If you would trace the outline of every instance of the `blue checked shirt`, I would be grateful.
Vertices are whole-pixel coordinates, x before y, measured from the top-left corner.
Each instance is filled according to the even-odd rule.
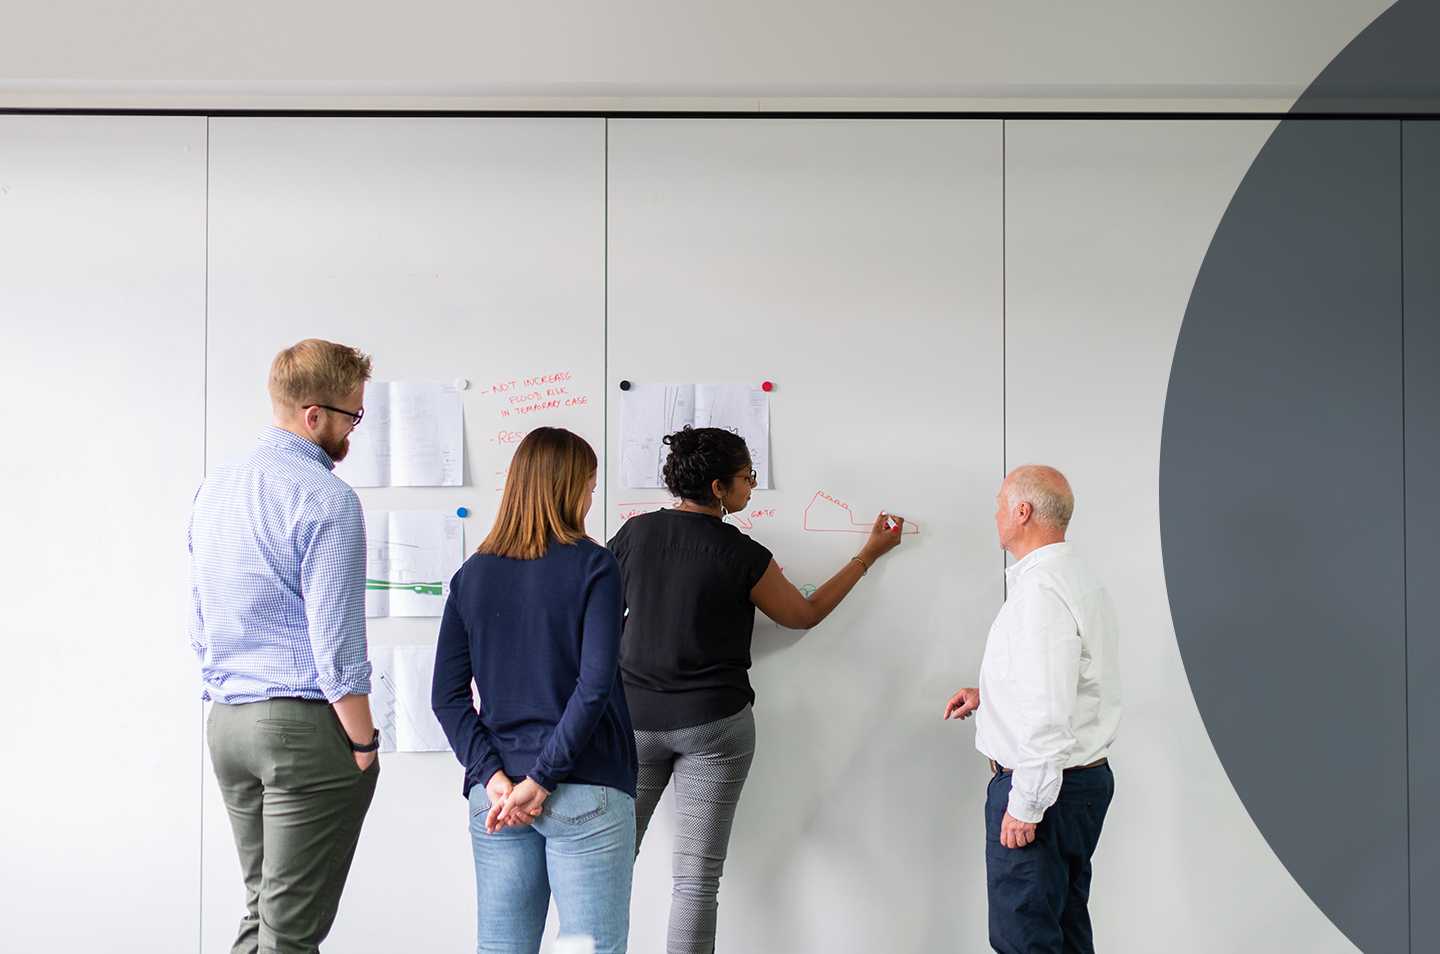
[[[371,666],[367,658],[365,614],[365,529],[361,506],[353,489],[332,473],[333,463],[322,447],[282,429],[271,427],[262,432],[257,448],[244,462],[223,467],[206,479],[195,496],[189,530],[192,602],[188,636],[201,665],[204,698],[231,705],[281,697],[336,700],[350,694],[369,694]]]

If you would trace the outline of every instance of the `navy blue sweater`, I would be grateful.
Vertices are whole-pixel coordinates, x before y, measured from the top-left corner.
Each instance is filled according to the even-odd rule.
[[[481,554],[472,555],[453,578],[439,631],[431,705],[465,772],[464,793],[502,770],[516,782],[528,776],[550,792],[563,782],[608,786],[635,796],[637,760],[633,731],[618,668],[623,609],[620,576],[615,558],[600,545],[585,539],[573,545],[552,544],[543,558],[528,561]],[[473,677],[480,699],[480,712],[474,708],[470,685]]]

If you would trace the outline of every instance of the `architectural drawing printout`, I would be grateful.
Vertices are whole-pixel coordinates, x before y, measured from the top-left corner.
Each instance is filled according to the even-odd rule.
[[[458,517],[442,512],[408,511],[366,511],[366,617],[440,617],[442,613],[450,580],[465,559],[462,522]]]
[[[371,382],[366,389],[365,417],[350,435],[350,450],[344,461],[338,464],[335,473],[354,487],[412,486],[461,486],[464,474],[462,402],[460,392],[444,385],[412,382]]]
[[[760,489],[770,489],[770,421],[768,396],[762,389],[744,385],[693,384],[634,384],[622,395],[621,448],[621,476],[624,487],[638,489],[664,487],[663,467],[670,449],[663,444],[664,437],[686,426],[723,428],[741,436],[749,448]]]
[[[431,708],[431,685],[434,667],[435,647],[427,645],[371,648],[372,686],[370,702],[375,723],[381,734],[381,752],[449,752],[450,746]]]

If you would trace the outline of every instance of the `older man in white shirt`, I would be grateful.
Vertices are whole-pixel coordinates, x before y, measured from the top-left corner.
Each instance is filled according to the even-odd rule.
[[[996,525],[1001,545],[1017,560],[1007,571],[1007,598],[989,632],[978,688],[961,689],[947,702],[945,719],[977,716],[976,748],[990,759],[992,774],[986,805],[989,923],[991,946],[1002,954],[1078,954],[1095,951],[1088,909],[1092,859],[1115,786],[1107,756],[1120,720],[1117,619],[1108,593],[1064,537],[1073,509],[1073,494],[1064,476],[1053,468],[1028,464],[1008,474],[997,497]]]

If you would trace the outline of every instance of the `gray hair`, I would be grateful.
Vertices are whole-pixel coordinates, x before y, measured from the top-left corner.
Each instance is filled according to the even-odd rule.
[[[1011,471],[1005,482],[1007,507],[1013,508],[1024,502],[1030,503],[1036,520],[1043,525],[1064,532],[1067,528],[1074,510],[1073,493],[1065,476],[1057,469],[1043,465],[1023,465]]]

